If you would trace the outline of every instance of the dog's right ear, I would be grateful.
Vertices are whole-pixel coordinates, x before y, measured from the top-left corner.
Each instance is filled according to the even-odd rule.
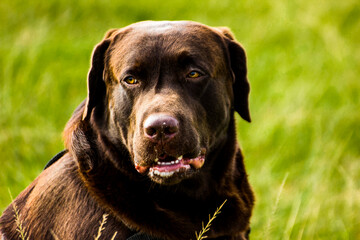
[[[82,118],[82,120],[87,120],[90,118],[92,110],[100,103],[102,102],[105,96],[106,92],[106,88],[104,78],[105,54],[111,42],[111,39],[107,38],[99,43],[94,49],[92,55],[91,66],[88,75],[88,92],[85,106]],[[105,37],[111,36],[112,31],[109,35],[108,32]]]

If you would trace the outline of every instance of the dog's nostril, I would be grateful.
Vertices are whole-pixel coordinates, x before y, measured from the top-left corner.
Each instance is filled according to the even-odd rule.
[[[156,129],[151,127],[147,127],[149,128],[145,128],[145,131],[148,136],[154,137],[157,133]]]
[[[178,127],[176,126],[167,126],[163,128],[163,133],[168,135],[171,134],[176,133],[178,131]]]
[[[179,124],[177,120],[173,117],[167,115],[159,114],[155,114],[151,115],[145,120],[144,125],[144,131],[146,136],[149,137],[154,140],[166,140],[176,135],[179,130]]]

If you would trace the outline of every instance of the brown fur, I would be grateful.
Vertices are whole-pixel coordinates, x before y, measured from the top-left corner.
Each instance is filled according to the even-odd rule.
[[[249,227],[254,198],[247,177],[241,152],[236,140],[234,110],[245,120],[250,121],[248,106],[249,86],[246,75],[246,59],[244,50],[235,40],[228,28],[213,28],[193,22],[141,22],[124,28],[111,30],[105,35],[105,39],[95,47],[88,77],[88,97],[75,111],[64,131],[65,147],[70,151],[43,172],[13,202],[19,210],[21,221],[30,239],[53,239],[53,233],[60,239],[90,239],[95,236],[104,212],[109,214],[101,239],[109,239],[117,232],[116,239],[126,239],[138,231],[166,240],[194,239],[194,232],[201,230],[201,224],[227,199],[226,203],[207,234],[210,239],[244,239]],[[154,177],[135,170],[135,166],[152,166],[160,151],[170,156],[183,155],[194,159],[202,148],[207,149],[204,167],[181,172],[169,178]],[[144,136],[144,121],[152,114],[165,113],[178,121],[180,130],[171,140],[158,142]],[[18,235],[12,205],[9,205],[0,219],[0,231],[6,239],[17,239]],[[138,85],[128,85],[122,79],[130,74],[140,81]],[[203,73],[198,79],[189,79],[187,73],[195,70]]]

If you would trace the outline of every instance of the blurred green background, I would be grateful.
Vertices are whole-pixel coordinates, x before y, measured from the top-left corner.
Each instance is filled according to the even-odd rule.
[[[9,189],[14,197],[38,175],[48,160],[63,148],[61,132],[76,106],[86,97],[86,78],[93,46],[101,40],[107,29],[125,26],[139,20],[194,20],[213,26],[229,26],[247,51],[249,78],[252,87],[250,100],[253,123],[249,124],[238,118],[238,137],[244,153],[248,172],[257,200],[252,220],[252,239],[360,239],[360,2],[356,0],[326,0],[232,1],[228,0],[190,1],[179,0],[101,1],[89,0],[39,1],[1,0],[0,8],[0,214],[10,202]]]

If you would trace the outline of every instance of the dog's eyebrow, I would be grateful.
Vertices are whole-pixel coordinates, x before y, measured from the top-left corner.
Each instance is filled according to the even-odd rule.
[[[176,54],[179,61],[193,61],[196,56],[196,51],[182,50],[184,51],[182,51],[177,54]]]
[[[190,52],[188,51],[183,51],[177,55],[177,60],[179,64],[184,65],[196,64],[196,65],[203,61],[203,57],[195,51]]]
[[[205,56],[198,51],[196,50],[190,52],[186,50],[181,52],[177,55],[177,62],[179,65],[180,66],[185,67],[189,67],[194,66],[199,68],[204,71],[209,72],[212,67],[213,67],[212,64],[206,61],[206,56]]]
[[[120,80],[128,75],[134,75],[134,76],[143,78],[147,75],[148,71],[147,70],[145,66],[144,68],[144,64],[141,64],[137,62],[137,63],[132,66],[128,66],[120,71],[122,73],[119,76]]]

